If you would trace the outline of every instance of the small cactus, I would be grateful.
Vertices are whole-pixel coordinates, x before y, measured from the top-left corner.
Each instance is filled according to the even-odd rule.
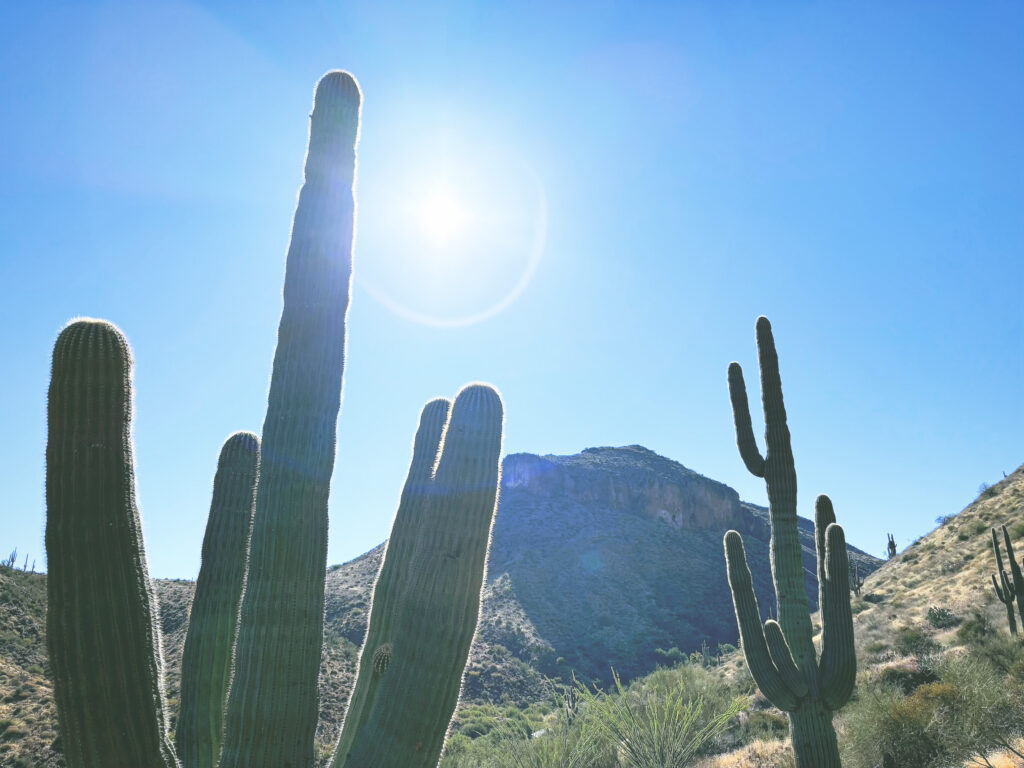
[[[859,572],[859,564],[851,564],[850,583],[855,596],[860,597],[864,581]]]
[[[1005,605],[1009,627],[1011,635],[1016,635],[1018,631],[1013,606],[1014,600],[1023,596],[1016,588],[1018,584],[1024,592],[1024,581],[1021,577],[1020,570],[1015,561],[1009,536],[1004,525],[1005,542],[1011,567],[1014,572],[1012,577],[1008,575],[1004,567],[1000,550],[997,532],[996,528],[991,528],[992,546],[997,565],[997,572],[991,575],[993,586],[998,599]],[[1024,623],[1024,609],[1022,609],[1021,614]]]
[[[856,669],[849,580],[849,565],[843,529],[836,523],[831,501],[822,494],[816,501],[815,530],[819,600],[822,622],[821,658],[817,659],[806,591],[796,512],[796,477],[774,341],[768,319],[759,317],[756,326],[766,430],[767,453],[762,456],[754,438],[742,370],[737,362],[730,365],[728,377],[739,451],[750,473],[766,480],[771,520],[771,563],[780,619],[762,623],[740,533],[729,530],[724,538],[729,582],[746,662],[758,687],[771,702],[788,713],[797,768],[841,768],[832,714],[847,702],[854,688]]]

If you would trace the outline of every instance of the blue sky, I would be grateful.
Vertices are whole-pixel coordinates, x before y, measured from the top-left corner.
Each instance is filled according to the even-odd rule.
[[[400,492],[420,406],[475,379],[494,383],[506,399],[505,452],[574,453],[588,446],[641,443],[764,503],[764,484],[747,474],[735,448],[726,384],[726,365],[735,358],[756,382],[754,319],[765,313],[775,326],[805,517],[819,492],[829,492],[850,542],[881,555],[890,530],[902,547],[1024,461],[1024,144],[1024,6],[1010,3],[294,3],[5,3],[0,17],[0,225],[1,335],[0,544],[43,562],[45,392],[53,340],[68,318],[85,315],[107,318],[123,328],[135,349],[135,442],[139,496],[152,574],[163,577],[195,577],[218,448],[233,430],[261,430],[281,300],[284,255],[301,171],[313,85],[328,68],[350,69],[364,88],[354,293],[331,510],[330,563],[348,560],[385,539]],[[439,201],[458,212],[448,233],[424,225]]]

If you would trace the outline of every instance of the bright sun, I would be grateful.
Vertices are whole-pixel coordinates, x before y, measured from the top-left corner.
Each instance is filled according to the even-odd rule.
[[[420,225],[429,238],[439,245],[449,243],[464,230],[468,222],[467,211],[447,187],[438,187],[427,194],[418,209],[418,217]]]

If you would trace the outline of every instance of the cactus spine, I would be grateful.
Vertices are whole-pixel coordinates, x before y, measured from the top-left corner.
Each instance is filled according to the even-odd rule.
[[[131,440],[132,360],[127,340],[115,326],[104,321],[78,320],[65,327],[55,343],[48,400],[48,436],[46,459],[48,590],[47,639],[64,752],[69,768],[108,768],[115,765],[142,768],[171,768],[178,765],[166,733],[159,631],[137,509]]]
[[[1011,568],[1014,572],[1013,577],[1009,576],[1004,568],[996,528],[991,528],[992,544],[993,550],[997,564],[997,572],[992,575],[992,583],[998,599],[1005,605],[1009,627],[1011,635],[1016,635],[1018,630],[1013,608],[1014,599],[1021,596],[1016,587],[1018,583],[1024,591],[1024,579],[1020,579],[1020,570],[1013,558],[1011,541],[1004,525],[1005,542],[1007,546],[1007,554],[1010,560]],[[1024,609],[1021,614],[1024,622]]]
[[[774,341],[768,319],[759,317],[756,326],[767,442],[766,456],[762,456],[755,442],[742,370],[737,362],[730,365],[728,377],[739,451],[749,472],[766,480],[771,518],[771,563],[780,619],[762,624],[740,534],[734,530],[726,533],[724,541],[729,581],[746,661],[757,685],[774,704],[788,713],[797,768],[837,768],[841,766],[835,732],[831,723],[832,713],[848,701],[855,683],[856,668],[849,591],[849,564],[843,529],[836,523],[832,504],[826,495],[817,497],[815,525],[819,595],[822,623],[822,651],[820,661],[816,655],[805,587],[796,512],[797,484]]]
[[[486,385],[469,385],[460,392],[453,405],[442,399],[429,402],[423,410],[415,442],[412,462],[374,592],[368,629],[352,694],[331,768],[434,768],[439,760],[447,728],[458,700],[463,673],[476,627],[499,483],[503,409],[498,393]]]
[[[240,603],[247,570],[248,550],[259,462],[259,439],[250,432],[238,432],[229,437],[221,449],[213,489],[213,497],[202,548],[202,561],[190,614],[181,667],[181,701],[175,744],[184,768],[216,768],[222,743],[223,714],[230,682]]]
[[[328,525],[328,492],[333,468],[344,359],[346,313],[349,302],[354,214],[355,149],[358,133],[361,93],[352,75],[336,70],[325,75],[316,86],[304,175],[288,250],[282,312],[263,433],[261,463],[251,541],[249,575],[243,602],[236,652],[236,667],[228,704],[221,768],[276,768],[314,765],[313,743],[318,716],[318,675],[321,657]]]

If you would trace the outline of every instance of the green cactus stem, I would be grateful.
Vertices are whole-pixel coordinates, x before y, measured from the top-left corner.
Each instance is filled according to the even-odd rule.
[[[1017,572],[1013,577],[1009,576],[1004,567],[1000,551],[997,530],[992,527],[991,532],[993,550],[997,564],[997,571],[992,576],[992,582],[997,597],[1005,606],[1011,635],[1016,635],[1018,631],[1013,608],[1013,604],[1018,595],[1015,587],[1020,570],[1015,561],[1012,552],[1012,548],[1008,534],[1004,537],[1012,568]],[[1024,611],[1022,611],[1022,621],[1024,621]],[[1022,589],[1024,589],[1024,580],[1022,580]]]
[[[740,534],[734,530],[726,533],[724,541],[729,581],[746,661],[754,680],[766,697],[789,715],[796,768],[840,768],[840,760],[832,716],[852,695],[856,673],[852,615],[850,606],[849,563],[843,530],[836,522],[831,502],[824,494],[816,501],[815,528],[819,597],[822,625],[822,653],[817,659],[804,581],[802,555],[797,525],[797,484],[774,341],[768,319],[759,317],[756,327],[766,431],[767,453],[762,457],[754,437],[742,370],[736,362],[730,364],[728,378],[740,456],[751,473],[766,480],[771,520],[771,564],[780,620],[762,623]]]
[[[177,764],[166,730],[159,625],[148,572],[136,499],[131,436],[131,353],[124,335],[108,321],[76,320],[63,329],[55,343],[48,400],[48,439],[46,451],[46,546],[49,566],[48,581],[47,642],[64,755],[69,768],[110,768],[117,765],[138,768],[171,768]]]
[[[890,532],[888,535],[887,533],[888,538],[887,545],[887,554],[889,560],[896,556],[897,552],[897,546],[893,536]]]
[[[333,469],[344,360],[346,316],[350,292],[354,222],[355,149],[358,137],[361,94],[355,79],[344,71],[328,72],[317,85],[310,125],[308,154],[287,256],[283,307],[262,437],[261,462],[250,548],[250,567],[242,607],[236,651],[236,663],[226,716],[221,768],[306,768],[314,764],[314,738],[319,712],[317,687],[322,645],[328,523],[328,490]]]
[[[503,408],[497,392],[487,385],[469,385],[460,392],[452,406],[445,400],[434,400],[424,408],[415,442],[412,462],[373,595],[369,624],[353,691],[331,768],[434,768],[438,762],[448,727],[458,700],[463,673],[476,627],[499,485]]]
[[[221,449],[213,487],[213,497],[202,547],[202,563],[191,608],[181,665],[181,707],[176,729],[175,745],[184,768],[217,768],[223,733],[223,714],[230,682],[240,603],[247,570],[248,551],[259,462],[259,439],[250,432],[239,432],[230,436]]]
[[[1024,627],[1024,575],[1016,559],[1013,547],[1007,527],[1003,524],[1002,530],[1007,556],[1009,562],[1012,579],[1012,583],[1022,627]]]

